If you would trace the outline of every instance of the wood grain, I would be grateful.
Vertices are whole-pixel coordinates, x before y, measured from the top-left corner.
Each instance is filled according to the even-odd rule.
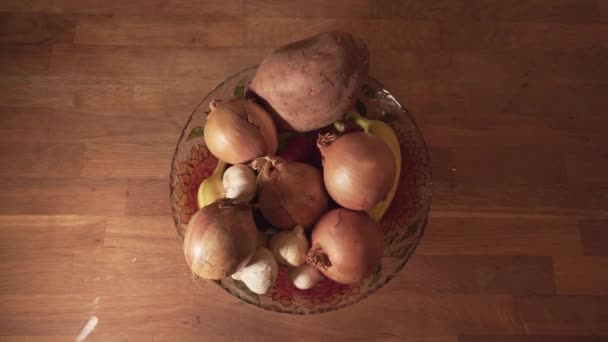
[[[392,291],[414,294],[506,294],[521,295],[544,294],[550,295],[555,293],[554,284],[554,278],[551,258],[536,256],[458,256],[451,255],[447,256],[420,256],[411,261],[407,266],[407,277],[397,284]]]
[[[465,21],[481,21],[486,22],[490,21],[511,22],[567,22],[584,23],[595,22],[599,20],[598,9],[598,2],[591,0],[578,1],[574,0],[562,0],[549,2],[536,0],[529,1],[521,0],[512,0],[497,2],[485,0],[476,0],[468,1],[454,0],[426,2],[389,0],[374,1],[375,15],[379,17],[404,19],[444,21],[450,20]]]
[[[100,322],[86,341],[237,341],[332,340],[442,342],[606,342],[608,334],[608,131],[608,0],[404,0],[302,1],[80,0],[5,0],[0,3],[0,341],[73,341],[92,315]],[[173,148],[189,115],[202,98],[225,78],[259,62],[276,46],[329,29],[349,30],[365,39],[371,49],[371,71],[413,114],[430,147],[433,172],[433,208],[423,241],[401,273],[373,296],[345,309],[320,315],[292,316],[259,310],[234,298],[213,284],[198,285],[191,279],[171,217],[167,184]]]
[[[443,218],[436,214],[431,220],[431,225],[436,229],[429,229],[416,254],[449,256],[462,255],[504,256],[533,255],[543,256],[562,255],[581,255],[583,250],[576,220],[568,218],[542,217],[509,217],[509,214],[503,215],[488,215],[484,217],[471,217],[463,218],[461,213],[448,214],[444,213]]]
[[[553,260],[557,292],[561,294],[580,295],[608,295],[608,279],[604,276],[608,271],[608,258],[599,256],[590,257],[586,256],[584,257],[556,256]]]
[[[587,255],[608,255],[608,232],[605,227],[608,227],[608,220],[579,220],[579,226],[584,254]]]
[[[468,335],[459,337],[459,342],[604,342],[608,340],[608,338],[587,336],[554,336],[546,335],[524,336],[511,336],[489,335],[472,336]]]

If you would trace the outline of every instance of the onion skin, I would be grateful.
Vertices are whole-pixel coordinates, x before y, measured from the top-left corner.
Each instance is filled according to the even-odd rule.
[[[275,154],[278,142],[276,127],[270,114],[252,100],[248,99],[238,99],[225,102],[216,100],[211,103],[211,110],[204,128],[204,137],[205,143],[211,153],[219,159],[230,164],[239,164],[246,163],[258,157]]]
[[[299,225],[309,230],[320,216],[327,210],[329,199],[323,184],[321,171],[310,165],[298,162],[287,162],[280,158],[273,158],[262,160],[260,159],[253,162],[257,164],[262,163],[258,177],[258,205],[263,216],[273,225],[281,229],[291,229],[295,226]]]
[[[312,233],[312,247],[307,256],[307,262],[318,269],[327,277],[341,284],[353,284],[357,283],[370,274],[376,269],[382,257],[384,249],[383,236],[379,225],[375,222],[365,213],[341,208],[328,211],[316,224]]]
[[[322,151],[324,159],[324,183],[329,194],[340,206],[354,210],[367,210],[373,207],[387,196],[392,187],[395,177],[395,159],[390,149],[380,138],[364,132],[355,132],[340,137]]]
[[[192,217],[188,224],[184,239],[183,249],[187,263],[193,273],[205,279],[220,279],[231,275],[248,262],[255,252],[257,243],[257,232],[251,208],[244,205],[236,204],[220,200],[202,208]]]

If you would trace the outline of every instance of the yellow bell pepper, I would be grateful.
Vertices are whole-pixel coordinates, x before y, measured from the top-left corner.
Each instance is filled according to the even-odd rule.
[[[385,198],[372,208],[366,211],[368,214],[374,221],[379,222],[387,211],[395,195],[401,174],[401,164],[402,164],[400,147],[398,139],[393,129],[385,122],[378,120],[370,120],[356,113],[351,113],[350,116],[355,122],[359,126],[367,133],[371,134],[378,137],[387,144],[393,154],[396,164],[396,175],[391,189]]]

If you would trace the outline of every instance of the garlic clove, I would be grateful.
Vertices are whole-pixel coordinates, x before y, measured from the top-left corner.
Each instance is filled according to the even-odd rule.
[[[259,248],[256,252],[249,264],[242,268],[231,276],[233,279],[242,281],[252,292],[259,294],[264,294],[270,290],[274,284],[276,280],[278,272],[278,265],[271,251],[266,248]]]
[[[295,287],[302,290],[306,290],[310,289],[316,285],[317,283],[325,278],[319,270],[312,266],[308,264],[305,264],[293,269],[288,273]]]
[[[224,173],[222,180],[222,185],[225,197],[227,198],[236,199],[243,202],[250,202],[255,197],[257,190],[257,183],[256,176],[252,169],[248,166],[243,164],[237,164],[228,168]]]
[[[304,229],[300,226],[296,226],[292,231],[283,231],[276,234],[270,239],[269,246],[270,249],[276,258],[278,263],[284,265],[295,267],[302,265],[305,262],[307,253],[310,247],[309,243],[304,233]]]

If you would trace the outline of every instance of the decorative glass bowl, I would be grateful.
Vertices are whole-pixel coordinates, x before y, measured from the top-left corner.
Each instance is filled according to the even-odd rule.
[[[267,310],[296,314],[311,314],[336,310],[357,302],[372,294],[392,279],[404,266],[421,240],[428,219],[431,202],[431,171],[427,146],[410,113],[378,82],[370,78],[369,82],[362,87],[356,106],[357,111],[368,118],[382,120],[388,123],[395,131],[400,143],[402,156],[402,172],[395,198],[380,223],[384,235],[385,249],[381,264],[371,276],[354,285],[341,285],[326,278],[310,290],[299,290],[292,285],[287,268],[281,265],[276,283],[269,293],[262,295],[254,294],[241,282],[228,277],[214,282],[228,292],[246,302]],[[243,98],[257,67],[251,67],[227,79],[201,101],[189,118],[178,142],[173,158],[170,180],[170,196],[173,216],[178,234],[183,239],[188,220],[197,210],[197,191],[201,182],[212,173],[218,161],[207,149],[202,136],[210,101],[216,99]],[[197,281],[205,281],[199,277]]]

